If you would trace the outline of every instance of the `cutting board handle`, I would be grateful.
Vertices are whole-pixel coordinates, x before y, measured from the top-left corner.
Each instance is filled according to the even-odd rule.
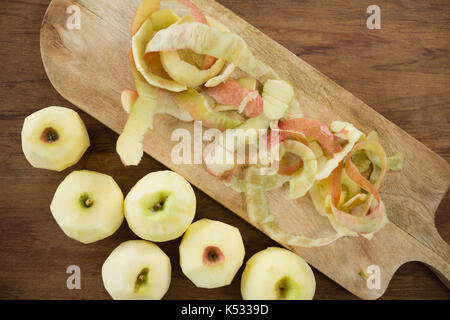
[[[436,252],[442,252],[445,254],[442,256],[433,251],[429,249],[425,249],[421,251],[420,255],[417,259],[413,259],[423,263],[429,267],[444,284],[448,288],[450,289],[450,257],[448,254],[449,250],[449,246],[439,235],[439,239],[437,245],[439,250]]]
[[[436,275],[443,283],[449,290],[450,288],[450,281],[448,272],[447,274],[445,274],[443,273],[437,269],[436,269],[430,265],[427,264],[427,265]]]

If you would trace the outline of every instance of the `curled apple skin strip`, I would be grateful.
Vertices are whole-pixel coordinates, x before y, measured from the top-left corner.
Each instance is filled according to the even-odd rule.
[[[331,130],[335,136],[346,141],[346,143],[342,149],[338,152],[336,152],[332,158],[328,158],[324,155],[325,162],[319,167],[318,172],[316,176],[316,180],[321,180],[326,178],[331,175],[332,172],[342,161],[351,151],[355,145],[362,136],[362,132],[355,128],[351,123],[339,121],[333,121],[330,126]]]
[[[332,243],[345,235],[337,233],[328,237],[318,238],[311,238],[300,235],[291,234],[286,232],[281,229],[276,220],[276,216],[271,215],[264,220],[261,224],[263,230],[266,231],[273,240],[285,243],[290,246],[303,247],[309,248],[314,247],[319,247],[328,245]]]
[[[346,162],[345,169],[348,176],[350,178],[357,183],[363,188],[367,191],[376,196],[378,196],[377,189],[380,185],[384,178],[387,170],[387,157],[384,150],[378,141],[374,139],[365,139],[357,144],[349,154]],[[375,181],[373,185],[365,178],[361,174],[357,168],[352,161],[352,155],[359,150],[363,150],[367,151],[372,152],[378,157],[381,171],[377,181]],[[377,198],[378,202],[379,198]]]
[[[121,103],[124,110],[126,112],[129,114],[131,110],[132,106],[138,97],[139,96],[136,90],[130,89],[126,89],[121,92]]]
[[[146,20],[151,17],[151,15],[155,12],[160,9],[160,1],[158,0],[144,0],[139,4],[134,17],[131,28],[131,32],[132,36],[134,36],[144,22]]]
[[[235,69],[235,65],[232,63],[230,63],[222,72],[222,73],[210,79],[205,83],[205,87],[214,87],[228,80],[231,75],[234,71]]]
[[[282,149],[280,160],[273,160],[278,162],[278,175],[287,176],[285,180],[290,180],[294,174],[304,167],[304,163],[301,157],[297,154],[292,153],[285,149]],[[283,141],[289,139],[293,139],[305,145],[305,146],[309,146],[308,142],[303,134],[296,132],[283,130],[279,130],[277,124],[272,120],[270,124],[271,131],[266,135],[266,139],[267,151],[271,152],[270,151],[274,144],[280,145]]]
[[[188,0],[177,0],[179,3],[185,6],[190,9],[191,15],[193,16],[194,20],[200,23],[207,25],[209,25],[208,21],[203,13],[195,4]],[[203,64],[203,70],[209,69],[215,62],[216,58],[212,56],[211,56],[206,55]]]
[[[261,176],[260,176],[256,167],[250,167],[247,172],[246,179],[246,192],[247,210],[249,218],[252,223],[260,225],[263,230],[274,240],[291,246],[304,247],[308,248],[315,247],[325,246],[330,244],[343,236],[344,235],[338,233],[328,237],[320,238],[311,238],[283,231],[280,227],[276,220],[276,217],[270,213],[262,184]]]
[[[380,144],[377,139],[370,139],[370,138],[362,141],[355,145],[355,146],[349,154],[346,161],[345,167],[345,171],[348,177],[363,188],[364,190],[368,191],[371,195],[369,199],[366,203],[362,210],[362,216],[365,216],[369,210],[374,197],[377,202],[377,206],[372,210],[378,210],[381,205],[381,200],[379,195],[378,190],[386,174],[387,168],[387,157],[384,150]],[[359,150],[364,150],[368,152],[371,152],[377,156],[379,160],[380,170],[378,175],[378,179],[373,184],[364,177],[362,175],[352,161],[352,155]]]
[[[315,156],[313,152],[310,148],[303,144],[297,141],[293,140],[284,140],[282,143],[282,152],[283,154],[287,152],[294,154],[301,158],[303,162],[303,166],[289,179],[289,185],[290,189],[289,196],[292,199],[296,199],[301,197],[305,195],[313,185],[317,169],[317,161]]]
[[[377,189],[380,185],[386,172],[387,162],[385,152],[377,140],[372,138],[366,139],[356,144],[347,157],[344,172],[342,163],[334,170],[330,178],[316,183],[323,183],[325,180],[325,185],[331,185],[326,193],[331,193],[331,200],[328,201],[328,205],[331,210],[332,216],[329,216],[333,226],[343,230],[347,229],[352,232],[358,233],[367,238],[371,238],[375,232],[382,228],[387,221],[384,204],[381,200]],[[379,166],[381,166],[379,179],[373,185],[363,177],[355,165],[352,161],[352,156],[359,151],[369,151],[377,156]],[[323,196],[320,195],[320,187],[316,186],[311,189],[311,195],[317,210],[322,214],[329,215],[321,211],[326,205]],[[348,191],[351,191],[352,198],[342,202],[342,184],[347,185]],[[369,196],[360,192],[360,187],[369,192]],[[326,183],[331,177],[331,184]],[[354,213],[345,212],[353,209]],[[370,209],[370,214],[366,214]],[[345,211],[341,208],[347,208]],[[376,199],[376,203],[372,202]]]
[[[200,70],[195,66],[181,59],[181,58],[177,51],[168,51],[166,52],[161,52],[160,55],[161,63],[164,69],[172,79],[178,83],[187,87],[196,87],[200,86],[207,81],[218,74],[222,69],[226,60],[220,59],[216,60],[210,68],[202,70]]]
[[[341,163],[332,173],[332,181],[331,204],[332,212],[335,219],[338,223],[352,231],[362,234],[372,233],[378,231],[384,224],[386,220],[385,214],[385,207],[379,196],[378,192],[374,186],[369,187],[370,192],[374,192],[365,203],[363,213],[359,216],[353,215],[350,213],[345,212],[337,208],[342,191],[341,178],[343,168]],[[374,196],[378,203],[375,206],[371,204]],[[366,215],[365,212],[369,210],[370,208],[370,213]],[[354,176],[348,175],[353,179]],[[366,186],[362,188],[367,187],[367,184],[363,183]],[[359,170],[358,173],[360,175]]]
[[[188,88],[187,90],[179,93],[172,93],[172,96],[178,105],[188,111],[194,120],[201,121],[204,126],[208,128],[214,128],[222,130],[235,128],[242,124],[242,121],[237,120],[219,112],[213,110],[209,105],[205,97],[192,88]]]
[[[153,37],[154,31],[152,27],[151,18],[150,18],[145,21],[137,32],[132,39],[132,51],[135,63],[137,69],[148,84],[165,89],[170,91],[179,92],[187,89],[187,87],[172,80],[166,79],[157,75],[151,71],[150,67],[145,60],[145,46],[148,41]]]
[[[298,171],[303,167],[303,163],[302,158],[289,152],[286,152],[286,153],[282,155],[279,164],[278,174],[287,176],[291,176]]]
[[[246,116],[251,118],[256,117],[262,113],[263,109],[263,102],[261,97],[257,91],[253,91],[246,88],[240,85],[236,80],[232,79],[228,79],[227,81],[223,82],[217,86],[213,87],[208,87],[204,88],[205,93],[215,99],[219,104],[228,105],[232,105],[239,106],[248,95],[252,93],[256,92],[256,98],[251,100],[245,105],[244,112]]]
[[[207,69],[200,68],[197,66],[204,64],[200,59],[205,59],[205,55],[200,55],[195,53],[190,50],[184,50],[183,54],[176,50],[174,51],[167,51],[147,53],[146,56],[156,55],[160,60],[160,64],[167,77],[182,85],[189,87],[198,87],[216,77],[222,70],[225,64],[225,59],[218,59]],[[212,27],[221,30],[227,30],[225,26],[222,25],[212,18],[205,18]],[[194,21],[193,17],[190,15],[182,18],[175,22],[173,25],[182,25],[186,23]],[[149,65],[156,69],[156,63],[154,63]]]
[[[278,174],[282,175],[291,176],[304,167],[304,162],[300,155],[294,153],[284,148],[280,157]],[[302,133],[292,131],[284,130],[280,130],[278,127],[278,121],[274,122],[272,121],[270,125],[272,131],[279,135],[274,137],[276,139],[271,138],[271,134],[267,135],[267,144],[269,151],[271,147],[272,140],[276,143],[281,143],[286,140],[291,139],[296,140],[309,148],[309,144],[305,137]],[[291,179],[291,177],[288,178]]]
[[[174,102],[172,97],[168,91],[158,88],[158,105],[155,114],[166,114],[171,116],[181,121],[185,122],[189,122],[194,121],[190,115],[186,110],[181,108]],[[139,96],[136,90],[128,89],[124,89],[121,94],[121,100],[122,106],[125,112],[130,113],[133,105],[136,100]]]
[[[249,218],[252,223],[258,224],[270,216],[269,210],[262,185],[262,179],[256,167],[251,167],[247,169],[246,179],[246,193],[247,211]]]
[[[117,141],[116,150],[122,161],[125,165],[138,165],[143,155],[143,139],[145,134],[149,128],[152,128],[153,117],[155,112],[157,99],[156,87],[153,98],[139,96],[134,103],[131,109],[130,115],[122,132]]]
[[[206,25],[196,22],[191,22],[180,25],[173,25],[166,29],[158,31],[147,45],[145,53],[152,52],[171,51],[183,49],[189,49],[199,54],[210,55],[218,58],[222,58],[235,65],[250,76],[254,77],[263,82],[267,79],[278,79],[279,77],[274,70],[254,57],[248,46],[242,38],[234,33],[221,31]]]
[[[158,88],[149,85],[142,76],[137,69],[133,57],[130,51],[129,57],[132,73],[134,78],[138,96],[131,107],[130,114],[123,130],[116,143],[116,150],[120,157],[122,162],[127,166],[132,165],[138,165],[143,155],[143,140],[146,132],[153,127],[153,119],[157,105]]]
[[[340,234],[347,236],[357,237],[358,235],[356,232],[352,231],[345,227],[337,223],[332,213],[331,204],[331,177],[329,177],[320,181],[315,181],[312,187],[309,191],[313,204],[318,213],[328,219],[331,225],[336,232]],[[344,192],[341,194],[344,195]]]
[[[298,131],[317,140],[324,150],[326,150],[329,156],[333,157],[334,153],[340,151],[341,147],[333,134],[327,126],[319,121],[302,118],[296,119],[289,119],[279,122],[279,128],[283,130]]]

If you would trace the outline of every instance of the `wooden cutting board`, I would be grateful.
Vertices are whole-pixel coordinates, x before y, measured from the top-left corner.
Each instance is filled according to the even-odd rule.
[[[420,261],[430,266],[448,287],[450,282],[450,248],[438,234],[434,224],[434,214],[449,185],[450,177],[450,167],[447,162],[354,96],[286,49],[213,0],[193,0],[202,10],[223,23],[246,40],[256,57],[274,68],[281,78],[291,81],[295,85],[298,99],[307,118],[317,119],[327,123],[337,119],[350,122],[365,132],[376,130],[389,156],[399,151],[405,155],[404,171],[389,174],[381,189],[381,195],[385,203],[390,221],[371,241],[361,238],[345,238],[325,247],[308,249],[293,247],[288,247],[303,257],[316,268],[359,297],[374,300],[383,294],[396,270],[407,261]],[[53,0],[47,10],[41,29],[41,52],[44,65],[50,80],[60,94],[116,132],[121,133],[127,117],[120,104],[120,93],[123,88],[134,88],[127,57],[130,46],[130,26],[136,8],[140,0]],[[248,220],[245,202],[243,195],[225,188],[221,181],[212,177],[199,165],[174,165],[170,159],[170,150],[177,142],[170,142],[170,135],[175,128],[182,127],[192,131],[192,124],[181,123],[171,117],[158,115],[155,120],[155,127],[145,137],[145,151],[154,158],[185,177],[193,184],[244,219]],[[324,236],[331,231],[327,221],[315,212],[308,197],[294,202],[286,200],[285,190],[276,190],[267,194],[271,208],[282,227],[288,231],[313,236]],[[372,264],[380,267],[381,289],[369,289],[359,272]],[[81,28],[71,30],[65,26],[69,15],[66,11],[70,5],[79,6],[81,15]]]

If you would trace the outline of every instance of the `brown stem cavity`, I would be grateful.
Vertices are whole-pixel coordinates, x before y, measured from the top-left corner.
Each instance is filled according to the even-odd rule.
[[[148,286],[148,278],[149,268],[143,268],[137,276],[136,278],[134,292],[137,293],[143,289],[147,284]]]
[[[46,143],[51,143],[56,142],[59,138],[58,132],[54,129],[50,127],[49,127],[45,129],[44,130],[41,135],[41,140]]]
[[[209,266],[214,266],[222,264],[225,260],[225,257],[223,253],[218,247],[213,246],[209,246],[204,249],[203,256],[203,264]]]
[[[286,276],[277,281],[275,285],[275,289],[277,293],[277,300],[295,300],[299,297],[300,293],[300,286],[289,277]]]
[[[94,201],[92,195],[89,193],[83,193],[79,198],[79,202],[81,206],[81,207],[85,208],[89,208],[93,206],[94,205]]]
[[[143,195],[139,201],[143,210],[146,214],[153,215],[157,215],[163,213],[170,199],[169,199],[173,192],[169,191],[161,190],[163,191],[159,191],[152,193]]]

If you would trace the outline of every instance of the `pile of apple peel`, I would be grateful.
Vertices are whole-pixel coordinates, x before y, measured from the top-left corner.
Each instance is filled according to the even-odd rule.
[[[136,88],[122,91],[122,105],[129,114],[129,118],[117,142],[117,151],[125,165],[138,165],[143,154],[143,139],[147,130],[152,128],[154,114],[166,113],[182,121],[202,121],[203,126],[223,132],[204,149],[205,169],[236,191],[245,194],[249,219],[276,240],[291,246],[314,247],[327,245],[344,236],[363,236],[369,239],[387,223],[386,210],[378,191],[388,171],[401,170],[403,157],[400,153],[388,158],[375,133],[365,134],[349,122],[333,121],[329,126],[316,120],[304,118],[293,87],[289,82],[281,80],[274,70],[255,57],[244,40],[215,19],[207,16],[189,0],[176,0],[191,13],[180,18],[172,9],[161,9],[160,0],[143,0],[139,6],[132,27],[132,47],[129,57]],[[281,187],[289,183],[289,199],[297,199],[310,195],[318,213],[328,218],[336,234],[323,238],[311,238],[283,231],[268,208],[265,192]],[[256,158],[245,164],[223,163],[223,155],[230,155],[234,159],[239,148],[251,148],[268,155],[269,163]],[[228,132],[238,133],[237,144],[228,145],[226,136]],[[266,130],[264,138],[257,135],[258,130]],[[263,151],[261,139],[266,143]]]

